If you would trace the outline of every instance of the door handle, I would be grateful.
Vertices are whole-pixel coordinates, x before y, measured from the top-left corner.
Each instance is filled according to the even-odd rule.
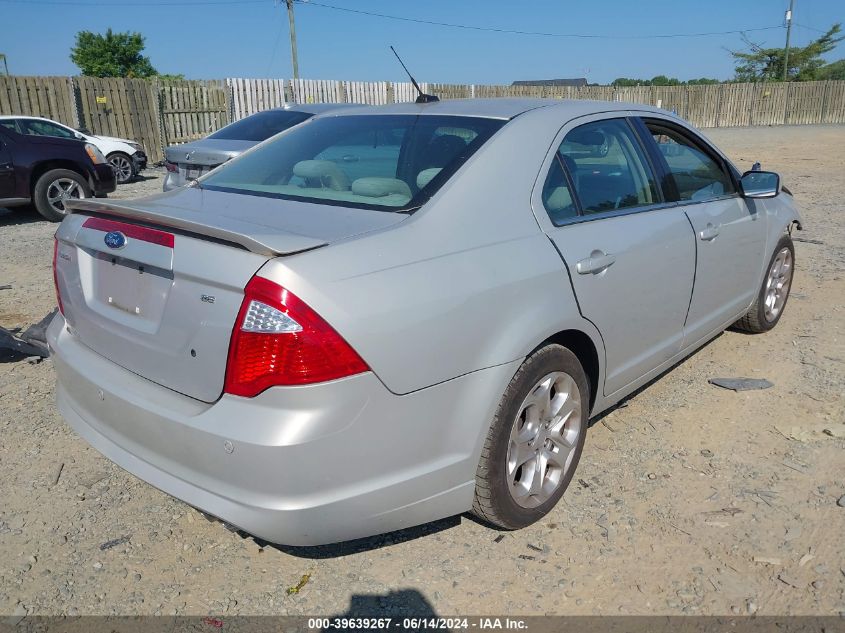
[[[580,274],[597,274],[604,271],[614,263],[616,259],[614,255],[605,253],[600,250],[594,250],[589,257],[581,260],[576,263],[576,271]]]
[[[715,226],[709,222],[705,228],[700,231],[699,234],[700,239],[706,241],[710,241],[714,239],[719,235],[720,229],[720,225]]]

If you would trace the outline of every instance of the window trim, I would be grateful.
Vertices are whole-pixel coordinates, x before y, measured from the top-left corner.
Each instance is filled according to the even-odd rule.
[[[648,133],[644,141],[650,147],[649,152],[654,154],[672,187],[672,193],[676,201],[682,206],[689,206],[736,198],[740,198],[740,188],[736,174],[729,161],[702,138],[691,130],[675,122],[658,117],[637,115],[636,117],[641,125]],[[732,184],[734,191],[729,193],[700,200],[681,200],[679,191],[673,175],[667,161],[660,151],[649,127],[649,123],[665,128],[689,141],[692,146],[698,149],[716,163],[719,168]]]
[[[661,168],[654,164],[648,146],[641,137],[636,125],[632,120],[639,116],[628,111],[610,111],[572,119],[560,128],[550,147],[551,159],[547,157],[539,174],[532,197],[536,196],[536,200],[553,229],[579,223],[606,219],[677,207],[681,204],[677,201],[667,200],[659,180],[655,181],[657,195],[661,200],[650,204],[585,214],[575,187],[573,179],[565,163],[558,158],[558,151],[565,137],[574,129],[597,122],[621,119],[627,124],[632,133],[633,141],[638,144],[655,179],[661,176]],[[564,173],[576,210],[576,215],[558,222],[554,220],[543,199],[542,192],[551,171],[552,163],[557,160]],[[585,118],[589,120],[578,122]]]

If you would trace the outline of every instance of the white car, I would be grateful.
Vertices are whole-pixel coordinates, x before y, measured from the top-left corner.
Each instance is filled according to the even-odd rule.
[[[20,134],[43,136],[53,136],[63,138],[75,138],[92,144],[100,150],[114,169],[116,180],[118,184],[126,183],[136,177],[141,170],[147,167],[147,156],[141,144],[131,140],[105,136],[96,136],[83,129],[77,130],[52,120],[40,117],[18,116],[11,116],[0,116],[0,121],[14,121]]]

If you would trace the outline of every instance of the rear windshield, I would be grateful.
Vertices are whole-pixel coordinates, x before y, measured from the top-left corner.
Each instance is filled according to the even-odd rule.
[[[261,112],[242,119],[223,128],[212,134],[207,138],[224,140],[263,141],[309,118],[314,114],[294,111],[279,111]]]
[[[317,118],[282,135],[228,163],[200,180],[201,188],[312,202],[393,211],[405,210],[422,205],[504,122],[487,118],[423,115],[356,115]]]

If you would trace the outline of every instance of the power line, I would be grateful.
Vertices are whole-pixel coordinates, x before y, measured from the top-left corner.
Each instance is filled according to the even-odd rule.
[[[595,39],[647,39],[693,37],[699,37],[719,35],[738,34],[749,32],[782,29],[782,26],[774,26],[714,32],[662,34],[646,35],[617,35],[570,33],[559,33],[518,30],[451,23],[385,14],[337,6],[309,0],[293,0],[298,4],[305,6],[311,6],[386,19],[459,29],[507,34],[549,37]]]
[[[827,30],[820,29],[813,27],[808,26],[795,22],[794,25],[795,26],[820,33],[827,33]]]
[[[47,6],[70,6],[124,8],[134,8],[146,6],[189,6],[228,5],[267,4],[267,0],[199,0],[195,1],[179,0],[166,0],[158,2],[128,2],[124,3],[112,1],[100,1],[86,2],[75,0],[64,1],[60,0],[0,0],[0,3],[29,5],[30,7]]]

